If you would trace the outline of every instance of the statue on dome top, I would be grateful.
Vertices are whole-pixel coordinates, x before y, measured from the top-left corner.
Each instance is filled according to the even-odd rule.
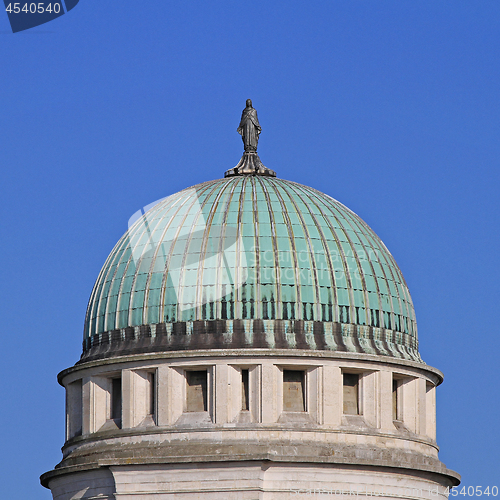
[[[245,109],[243,110],[239,126],[237,131],[242,137],[244,145],[244,152],[242,157],[236,167],[230,169],[225,172],[224,177],[240,176],[245,175],[255,175],[272,177],[276,177],[276,173],[272,170],[264,166],[257,153],[257,147],[260,133],[262,129],[259,123],[257,115],[257,111],[253,108],[251,99],[247,99]]]
[[[245,152],[256,152],[260,133],[262,129],[260,126],[257,115],[257,111],[253,108],[251,99],[246,99],[246,106],[242,113],[240,124],[237,131],[242,137]]]

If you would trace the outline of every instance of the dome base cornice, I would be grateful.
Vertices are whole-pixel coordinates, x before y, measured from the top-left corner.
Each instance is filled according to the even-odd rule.
[[[388,329],[358,325],[329,322],[293,320],[201,320],[129,327],[96,334],[84,341],[81,362],[142,353],[199,349],[290,349],[317,350],[362,353],[422,362],[415,337]]]

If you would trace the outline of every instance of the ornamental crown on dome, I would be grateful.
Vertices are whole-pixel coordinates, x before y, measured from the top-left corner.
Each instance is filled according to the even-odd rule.
[[[243,111],[237,132],[242,136],[244,147],[244,153],[238,164],[233,168],[225,172],[225,177],[248,175],[258,175],[263,176],[276,177],[276,173],[272,170],[264,166],[257,154],[257,147],[260,134],[262,130],[257,117],[257,111],[253,108],[251,99],[247,99],[246,106]]]

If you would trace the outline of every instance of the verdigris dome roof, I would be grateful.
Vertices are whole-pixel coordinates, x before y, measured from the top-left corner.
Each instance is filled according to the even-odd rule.
[[[293,348],[359,352],[391,356],[419,361],[416,321],[411,297],[403,276],[390,252],[367,224],[342,204],[317,190],[292,182],[263,175],[238,175],[200,184],[162,200],[136,221],[117,244],[104,264],[93,290],[87,310],[84,338],[84,359],[149,351],[209,348]]]

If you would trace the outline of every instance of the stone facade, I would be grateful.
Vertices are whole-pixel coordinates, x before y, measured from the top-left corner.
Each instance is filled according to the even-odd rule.
[[[301,350],[247,350],[211,350],[139,355],[82,363],[61,373],[59,379],[67,394],[67,430],[62,463],[42,477],[42,483],[51,489],[55,500],[67,500],[80,498],[161,499],[289,499],[342,491],[377,492],[384,498],[435,498],[436,491],[443,497],[446,487],[458,484],[458,475],[448,469],[437,459],[435,389],[442,380],[441,372],[422,363],[372,355]],[[283,374],[288,371],[300,372],[303,380],[303,411],[285,411]],[[356,374],[357,415],[344,407],[344,374]],[[190,371],[206,376],[206,385],[191,394],[187,375]],[[206,411],[189,411],[189,397],[203,397]],[[120,416],[113,415],[117,399],[120,404]],[[243,370],[249,371],[243,384]]]

